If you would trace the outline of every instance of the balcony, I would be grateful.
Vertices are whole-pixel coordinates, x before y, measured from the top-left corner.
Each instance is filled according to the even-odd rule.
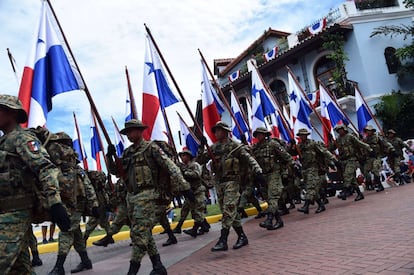
[[[365,10],[382,8],[393,7],[398,7],[399,5],[398,0],[355,0],[355,5],[358,11],[359,10]]]

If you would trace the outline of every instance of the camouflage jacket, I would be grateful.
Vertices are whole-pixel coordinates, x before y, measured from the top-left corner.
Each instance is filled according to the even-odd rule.
[[[317,142],[313,140],[307,140],[304,142],[298,143],[297,145],[300,152],[300,161],[302,165],[303,169],[313,168],[317,168],[320,170],[324,170],[324,168],[331,163],[332,165],[336,161],[335,156],[330,152],[322,144]]]
[[[1,200],[0,204],[1,212],[6,212],[16,210],[30,209],[33,205],[34,185],[40,191],[46,200],[47,207],[61,202],[58,180],[59,171],[51,161],[50,157],[44,147],[42,147],[40,141],[30,132],[23,129],[18,125],[13,131],[0,137],[0,196]]]
[[[95,190],[85,170],[77,164],[76,168],[77,180],[77,190],[78,188],[77,195],[77,202],[76,209],[87,215],[91,215],[91,209],[95,207],[99,207],[99,204]]]
[[[213,154],[215,159],[213,161],[212,166],[216,181],[219,182],[223,182],[236,180],[240,180],[240,162],[244,162],[248,163],[254,174],[261,174],[262,170],[260,166],[257,162],[247,151],[243,145],[231,140],[232,139],[227,138],[224,142],[217,142],[212,145],[211,150]],[[210,158],[208,153],[200,150],[198,153],[197,160],[201,165],[207,163]]]
[[[402,139],[398,137],[395,137],[391,138],[386,138],[386,139],[394,148],[397,155],[402,159],[403,155],[403,148],[410,149],[408,145],[405,143],[404,143]]]
[[[367,153],[371,151],[372,150],[369,145],[361,141],[355,136],[350,133],[348,133],[343,136],[338,136],[336,143],[332,144],[331,147],[332,151],[337,148],[339,152],[339,156],[340,160],[351,160],[349,159],[357,160],[361,152]]]
[[[202,166],[193,160],[188,163],[189,164],[184,164],[182,163],[179,165],[181,169],[183,175],[186,181],[187,180],[190,184],[193,192],[198,191],[205,191],[205,189],[202,183],[201,175],[202,175]]]
[[[262,142],[254,144],[252,148],[252,153],[254,157],[257,161],[265,174],[273,172],[280,172],[281,167],[280,163],[286,164],[293,165],[293,160],[291,156],[279,142],[273,139],[267,139]]]
[[[376,157],[385,157],[386,155],[391,153],[395,151],[395,150],[391,144],[392,143],[387,142],[383,137],[376,135],[378,134],[374,134],[370,136],[366,136],[363,141],[368,144],[375,153]]]

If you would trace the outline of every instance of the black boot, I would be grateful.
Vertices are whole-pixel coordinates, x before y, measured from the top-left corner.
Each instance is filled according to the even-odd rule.
[[[193,237],[194,238],[196,238],[198,234],[197,231],[201,226],[201,223],[195,222],[193,227],[192,228],[187,230],[183,230],[184,233],[189,235]]]
[[[182,230],[181,229],[184,222],[185,221],[180,219],[177,225],[172,232],[175,234],[181,234]]]
[[[171,230],[171,229],[166,231],[168,235],[168,238],[166,242],[161,245],[163,246],[167,246],[178,243],[176,238]]]
[[[167,275],[167,271],[165,267],[163,265],[160,259],[160,255],[158,254],[157,254],[153,256],[150,256],[151,261],[153,265],[153,269],[150,273],[150,275]]]
[[[86,251],[81,251],[83,252],[79,252],[80,258],[81,258],[81,262],[76,268],[71,270],[71,273],[77,273],[85,270],[89,270],[92,269],[92,263],[88,256]]]
[[[238,213],[240,213],[242,219],[243,218],[247,218],[248,216],[248,215],[243,207],[239,207],[238,209]]]
[[[228,249],[227,240],[229,233],[229,229],[224,228],[222,229],[221,230],[221,235],[217,243],[211,250],[212,252],[221,251],[227,251]]]
[[[248,244],[248,240],[247,237],[243,231],[243,229],[240,225],[240,227],[233,227],[236,232],[238,236],[238,238],[236,242],[233,246],[233,249],[238,249]]]
[[[41,266],[42,266],[43,263],[39,256],[39,255],[38,251],[32,251],[32,259],[31,263],[32,267]]]
[[[133,261],[130,261],[130,265],[127,275],[136,275],[138,272],[141,264],[137,262]]]
[[[102,246],[107,247],[109,243],[110,244],[113,244],[114,242],[114,240],[111,235],[106,235],[105,237],[99,240],[92,243],[94,245],[98,246]]]
[[[276,223],[269,228],[268,226],[267,230],[275,230],[283,227],[284,225],[284,224],[282,220],[281,216],[277,210],[274,215],[276,222]]]
[[[318,213],[320,213],[326,210],[325,206],[321,199],[317,199],[316,201],[318,205],[318,207],[316,211],[315,210],[316,215]]]
[[[289,214],[289,210],[286,206],[286,203],[280,200],[279,200],[278,204],[280,216],[281,214],[282,216],[285,215]]]
[[[379,176],[374,176],[374,181],[377,185],[377,189],[376,192],[379,192],[384,191],[384,188],[382,184]]]
[[[297,211],[301,212],[305,214],[309,214],[309,210],[310,200],[305,200],[305,202],[303,206],[304,207],[299,208]]]
[[[64,255],[59,255],[57,256],[57,260],[55,265],[51,272],[48,273],[48,275],[65,275],[65,271],[63,266],[66,258],[67,254],[62,254]]]
[[[260,227],[269,229],[270,228],[273,226],[273,223],[272,223],[274,215],[273,213],[267,213],[267,219],[259,224]]]
[[[364,195],[362,193],[359,188],[359,186],[356,186],[355,189],[357,193],[357,197],[353,200],[356,201],[358,201],[364,199]]]

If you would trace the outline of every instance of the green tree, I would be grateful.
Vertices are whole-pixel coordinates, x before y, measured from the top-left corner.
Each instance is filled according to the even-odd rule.
[[[379,35],[383,35],[392,37],[397,36],[402,36],[404,40],[411,39],[411,43],[403,47],[396,50],[396,55],[400,60],[402,64],[399,69],[397,73],[397,77],[403,77],[406,75],[410,76],[414,76],[414,24],[408,25],[400,24],[402,25],[396,25],[382,26],[374,29],[370,36],[371,37]],[[404,0],[403,2],[406,8],[414,9],[414,0]]]
[[[414,109],[414,94],[412,93],[404,94],[399,91],[397,92],[393,91],[391,94],[385,95],[380,98],[380,102],[375,105],[374,107],[376,111],[376,116],[381,120],[384,131],[390,129],[394,129],[402,139],[414,138],[414,117],[413,113]]]

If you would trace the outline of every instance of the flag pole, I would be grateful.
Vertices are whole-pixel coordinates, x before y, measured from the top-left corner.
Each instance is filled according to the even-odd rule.
[[[247,116],[244,109],[242,107],[238,97],[237,98],[236,93],[232,85],[230,84],[231,89],[230,92],[232,93],[241,112],[242,116],[243,119],[246,124],[248,129],[248,133],[251,139],[251,133],[252,131],[249,123],[248,120]]]
[[[130,101],[132,113],[134,119],[138,119],[137,111],[136,107],[135,100],[133,93],[131,84],[128,69],[126,65],[125,67],[125,71],[127,82],[128,90]]]
[[[371,110],[365,99],[361,93],[356,82],[352,83],[354,84],[355,91],[358,92],[365,105],[366,106],[369,113],[377,126],[380,131],[383,136],[384,134],[383,130],[382,128],[374,115]]]
[[[119,128],[114,118],[111,116],[112,121],[117,132],[119,133]],[[122,135],[119,135],[122,142],[124,142],[124,139]]]
[[[245,136],[244,135],[240,125],[237,120],[223,92],[218,84],[215,79],[201,51],[198,48],[198,51],[202,59],[203,64],[204,64],[208,71],[211,77],[216,88],[219,92],[221,99],[222,97],[223,102],[228,110],[229,113],[235,123],[236,126],[239,132],[241,137]],[[242,137],[242,142],[245,144],[247,144],[247,142],[245,138],[243,139]]]
[[[188,130],[189,132],[193,137],[197,143],[200,143],[199,139],[198,139],[193,131],[187,124],[177,110],[176,112],[178,116],[184,124]]]
[[[101,145],[103,148],[103,144],[99,129],[98,128],[97,126],[96,129],[99,141]],[[108,161],[106,155],[106,153],[105,155],[102,147],[102,150],[102,151],[105,164],[108,171],[109,171],[108,165]],[[94,114],[92,112],[92,118],[94,122],[94,125],[96,125],[96,118]]]
[[[108,133],[102,120],[100,116],[94,101],[90,93],[83,76],[77,63],[67,39],[65,34],[57,17],[52,5],[51,6],[50,0],[46,0],[56,22],[59,29],[61,33],[67,48],[79,73],[81,79],[84,85],[84,91],[88,99],[91,106],[92,111],[96,114],[96,118],[101,128],[106,140],[107,141],[108,145],[112,145],[112,143]]]
[[[14,73],[17,84],[19,87],[19,80],[17,74],[17,72],[15,64],[15,60],[12,55],[9,49],[10,48],[7,48],[7,52],[10,63],[12,67],[12,69]]]
[[[77,119],[74,111],[73,114],[75,125],[75,127],[79,141],[80,148],[82,156],[81,155],[83,163],[85,171],[86,170],[88,170],[88,166],[87,159],[85,157],[83,145],[83,141],[81,139],[80,131],[78,126]]]

